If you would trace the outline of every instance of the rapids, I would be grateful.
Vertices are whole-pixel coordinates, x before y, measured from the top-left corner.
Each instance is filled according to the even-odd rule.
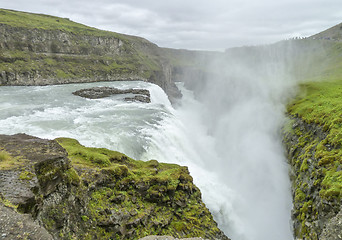
[[[25,133],[44,138],[71,137],[79,140],[84,146],[103,147],[122,152],[133,158],[143,160],[156,159],[162,162],[175,163],[188,166],[195,183],[201,190],[204,201],[213,214],[221,229],[234,240],[288,240],[292,238],[290,226],[290,212],[291,206],[290,185],[287,175],[287,167],[278,133],[281,123],[283,109],[275,107],[264,93],[253,92],[253,85],[243,97],[237,86],[229,92],[229,99],[218,95],[222,92],[216,91],[217,101],[226,101],[222,105],[218,102],[215,108],[195,98],[193,92],[185,88],[183,83],[177,84],[184,96],[178,106],[173,108],[163,90],[157,86],[146,82],[134,81],[136,82],[110,82],[58,85],[54,86],[8,87],[0,87],[0,134]],[[113,97],[91,100],[72,95],[73,91],[94,86],[104,86],[122,88],[145,88],[151,91],[151,103],[125,102],[117,97]]]

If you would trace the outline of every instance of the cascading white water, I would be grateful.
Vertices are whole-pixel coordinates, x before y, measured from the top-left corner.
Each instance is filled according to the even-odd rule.
[[[260,65],[264,68],[248,69],[240,62],[229,62],[229,70],[224,68],[222,63],[217,65],[222,75],[196,84],[202,84],[200,97],[195,98],[193,92],[185,88],[183,84],[178,84],[184,96],[177,110],[171,106],[164,92],[157,86],[143,82],[110,82],[37,87],[0,87],[0,134],[12,134],[21,132],[45,138],[68,137],[76,138],[83,144],[87,146],[104,147],[122,152],[134,158],[143,160],[156,159],[160,161],[176,163],[188,166],[195,182],[202,191],[204,201],[212,212],[222,230],[234,240],[287,240],[292,239],[290,224],[291,197],[286,162],[283,152],[279,132],[283,117],[284,105],[284,95],[288,90],[290,85],[279,71],[279,66],[272,61]],[[93,100],[85,99],[72,95],[72,91],[93,86],[112,86],[122,88],[136,87],[150,89],[152,104],[136,103],[127,103],[115,97]]]

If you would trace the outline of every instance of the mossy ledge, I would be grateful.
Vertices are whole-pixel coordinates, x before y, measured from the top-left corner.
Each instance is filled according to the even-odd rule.
[[[202,202],[200,190],[194,185],[187,168],[172,164],[166,164],[153,160],[146,162],[134,160],[121,153],[102,148],[90,148],[82,146],[75,139],[61,138],[54,140],[45,140],[23,134],[9,135],[0,135],[0,147],[2,151],[1,165],[8,161],[6,168],[0,168],[0,185],[1,199],[0,203],[15,210],[20,213],[25,213],[35,220],[56,239],[137,239],[151,235],[167,235],[179,238],[184,237],[200,237],[208,239],[229,239],[218,228],[209,211]]]

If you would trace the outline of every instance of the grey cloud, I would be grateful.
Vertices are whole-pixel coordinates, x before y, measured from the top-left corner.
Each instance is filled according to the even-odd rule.
[[[339,23],[342,18],[342,5],[340,0],[261,0],[257,1],[247,0],[179,0],[167,1],[145,0],[104,0],[94,1],[86,0],[82,1],[68,0],[53,1],[49,0],[33,0],[29,1],[19,0],[3,0],[0,7],[26,11],[44,13],[69,18],[77,22],[107,30],[144,37],[160,46],[165,47],[196,49],[207,49],[214,50],[243,45],[265,44],[296,36],[309,36]]]

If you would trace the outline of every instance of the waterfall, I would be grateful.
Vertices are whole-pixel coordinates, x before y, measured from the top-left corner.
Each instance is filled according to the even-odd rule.
[[[295,79],[292,73],[292,67],[289,63],[290,48],[260,48],[254,51],[228,53],[212,62],[212,74],[208,74],[206,79],[183,79],[185,83],[179,83],[178,87],[182,90],[183,96],[180,105],[173,113],[175,118],[166,120],[153,135],[145,158],[155,157],[168,162],[174,162],[188,166],[196,184],[200,187],[203,194],[203,199],[226,234],[234,240],[286,240],[293,239],[290,218],[292,205],[287,161],[284,155],[280,130],[285,118],[285,106],[288,100],[294,94]]]
[[[284,117],[285,103],[292,86],[292,82],[283,64],[276,55],[271,54],[266,58],[256,59],[243,56],[225,57],[212,63],[214,75],[209,75],[205,81],[194,81],[190,84],[186,82],[177,84],[184,95],[177,108],[172,107],[162,89],[155,85],[143,82],[109,82],[37,87],[0,87],[0,134],[12,134],[22,132],[44,138],[69,137],[76,138],[85,146],[104,147],[122,152],[134,158],[145,160],[151,159],[188,166],[195,183],[200,188],[204,202],[213,214],[221,229],[234,240],[292,240],[290,221],[291,199],[287,165],[284,155],[279,131]],[[152,103],[128,103],[116,98],[109,98],[90,100],[71,95],[72,91],[93,86],[103,86],[125,88],[136,87],[150,89]]]

